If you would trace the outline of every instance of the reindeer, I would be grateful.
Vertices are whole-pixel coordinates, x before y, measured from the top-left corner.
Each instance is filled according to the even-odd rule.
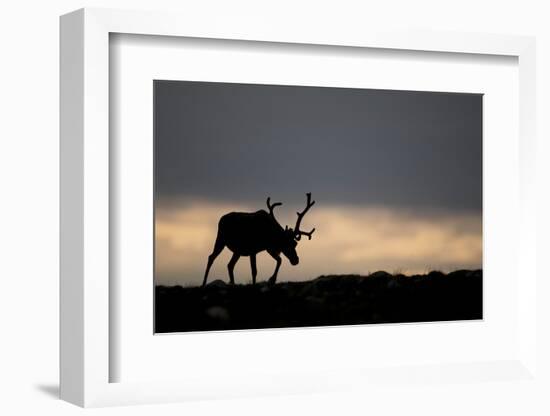
[[[269,196],[266,201],[269,213],[264,210],[260,210],[252,213],[232,212],[221,217],[218,224],[218,230],[213,252],[209,255],[203,282],[205,287],[211,266],[216,258],[226,246],[234,253],[228,264],[230,283],[234,285],[234,267],[241,256],[249,256],[252,274],[252,281],[255,285],[257,272],[256,265],[256,255],[265,250],[275,259],[276,265],[273,275],[268,279],[268,284],[274,284],[282,261],[281,252],[287,257],[293,266],[299,264],[299,258],[296,252],[296,246],[302,235],[307,236],[310,241],[315,228],[308,232],[302,231],[300,227],[302,219],[315,202],[311,200],[311,193],[306,193],[307,199],[305,210],[297,213],[298,218],[294,229],[287,226],[283,229],[274,216],[274,208],[281,205],[281,201],[271,204]]]

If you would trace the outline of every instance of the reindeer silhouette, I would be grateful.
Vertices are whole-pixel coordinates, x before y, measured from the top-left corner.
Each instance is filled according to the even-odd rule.
[[[283,204],[279,202],[271,204],[269,196],[266,201],[269,213],[264,210],[260,210],[252,213],[232,212],[221,217],[218,224],[218,231],[213,251],[209,256],[203,282],[203,287],[206,283],[210,269],[214,261],[224,248],[228,247],[234,254],[228,264],[230,283],[234,285],[234,267],[241,256],[249,256],[251,267],[253,284],[255,284],[257,272],[256,265],[256,254],[265,250],[276,260],[276,267],[273,274],[268,281],[271,285],[275,283],[282,260],[280,256],[281,252],[287,257],[293,266],[299,264],[299,258],[296,252],[296,246],[302,235],[306,235],[310,241],[315,228],[308,232],[300,231],[301,220],[316,201],[311,201],[311,193],[307,193],[306,208],[301,212],[297,212],[298,218],[294,229],[287,226],[283,229],[274,216],[274,208]]]

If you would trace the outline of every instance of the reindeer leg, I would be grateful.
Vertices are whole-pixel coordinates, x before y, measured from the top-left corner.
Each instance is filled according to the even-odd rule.
[[[234,267],[240,257],[241,256],[235,253],[234,253],[228,264],[228,270],[231,284],[234,284],[234,275],[233,270],[234,272]]]
[[[275,284],[277,276],[282,260],[279,253],[272,252],[268,251],[268,252],[276,261],[276,267],[272,276],[268,279],[268,283],[271,284]]]
[[[212,265],[215,260],[224,248],[225,245],[223,244],[219,238],[217,238],[215,244],[213,251],[208,257],[207,267],[205,272],[202,286],[204,287],[206,284],[209,272]]]
[[[256,266],[256,255],[254,254],[250,256],[250,260],[252,276],[252,283],[253,285],[256,284],[257,269]]]

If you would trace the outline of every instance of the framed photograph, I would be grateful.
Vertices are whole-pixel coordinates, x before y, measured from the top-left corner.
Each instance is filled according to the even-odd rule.
[[[461,382],[538,382],[536,375],[536,301],[534,174],[534,40],[528,37],[441,33],[334,33],[321,28],[279,28],[244,20],[237,33],[233,22],[198,23],[191,17],[154,13],[85,9],[61,17],[61,398],[82,406],[97,406],[368,388],[374,390],[387,383]]]
[[[155,80],[153,86],[154,101],[155,269],[155,333],[433,321],[482,319],[482,94],[455,93]],[[284,204],[271,199],[270,195],[287,196]],[[288,203],[295,209],[285,214]]]

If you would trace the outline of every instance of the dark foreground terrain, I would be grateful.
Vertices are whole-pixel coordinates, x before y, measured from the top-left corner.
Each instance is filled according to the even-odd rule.
[[[378,272],[365,276],[354,275],[322,276],[310,281],[300,282],[284,282],[271,286],[265,283],[230,286],[218,279],[203,287],[157,286],[155,296],[155,332],[173,332],[265,328],[410,322],[482,319],[482,271],[459,270],[448,274],[433,272],[426,275],[404,276]]]

